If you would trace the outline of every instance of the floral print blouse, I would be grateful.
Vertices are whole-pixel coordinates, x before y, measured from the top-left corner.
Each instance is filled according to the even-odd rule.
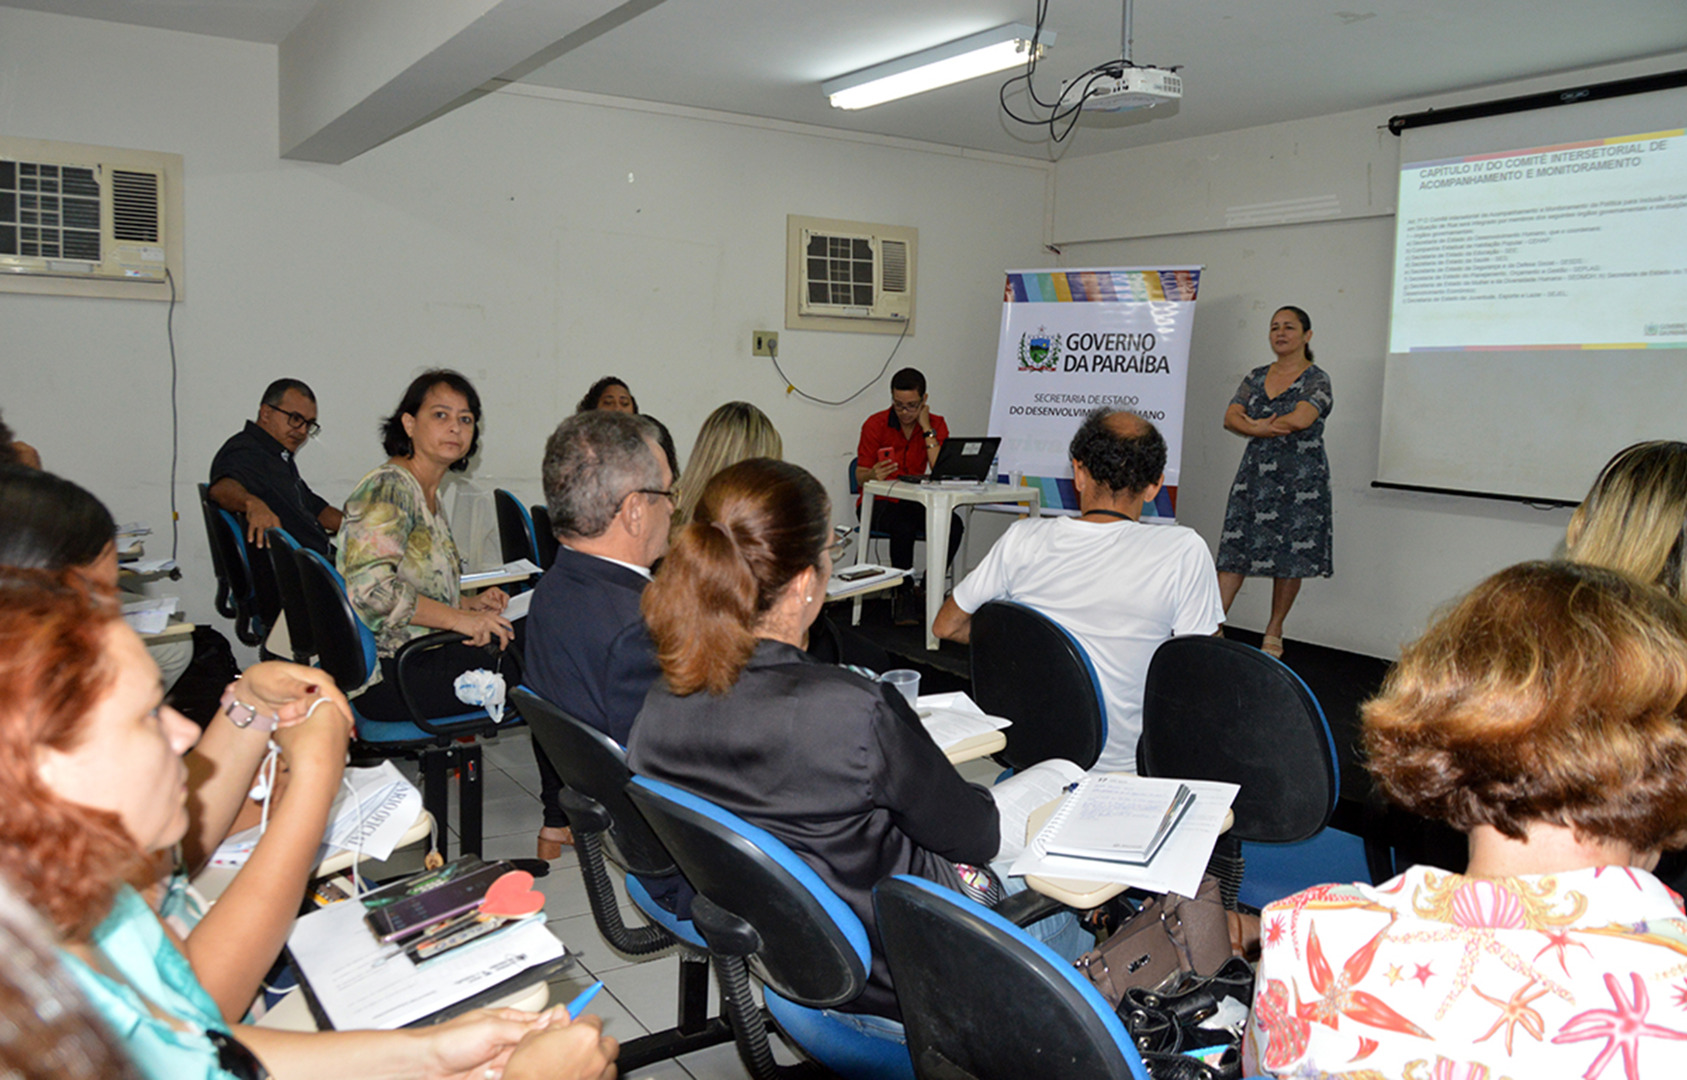
[[[1468,877],[1419,866],[1382,885],[1320,886],[1267,906],[1262,915],[1262,949],[1249,1042],[1265,1073],[1277,1077],[1359,1080],[1539,1080],[1550,1077],[1627,1080],[1681,1076],[1687,1056],[1687,930],[1680,897],[1646,871],[1615,866],[1497,879]]]
[[[376,637],[378,656],[390,659],[407,640],[430,632],[411,621],[421,595],[454,608],[459,603],[461,560],[443,511],[430,512],[420,483],[405,467],[388,461],[366,475],[346,500],[344,521],[338,540],[337,565],[355,611]]]

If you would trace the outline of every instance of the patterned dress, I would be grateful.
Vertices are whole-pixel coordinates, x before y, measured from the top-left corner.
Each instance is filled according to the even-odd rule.
[[[1329,577],[1332,573],[1332,512],[1329,468],[1323,441],[1324,423],[1334,403],[1329,376],[1316,365],[1310,366],[1276,399],[1266,396],[1265,381],[1270,365],[1253,369],[1240,385],[1230,403],[1241,405],[1252,420],[1289,415],[1301,402],[1311,402],[1319,417],[1306,429],[1285,436],[1249,438],[1229,496],[1216,563],[1217,571],[1276,578]]]
[[[375,635],[379,657],[390,658],[411,638],[431,632],[411,622],[419,595],[449,606],[457,606],[460,595],[461,560],[443,511],[429,512],[421,485],[408,469],[388,461],[365,476],[347,499],[336,561],[355,611]]]
[[[1473,878],[1419,866],[1380,886],[1320,886],[1268,906],[1262,915],[1263,948],[1248,1039],[1262,1070],[1271,1076],[1349,1080],[1533,1080],[1579,1077],[1589,1080],[1663,1080],[1687,1075],[1687,922],[1680,897],[1645,871],[1615,866],[1500,879]]]

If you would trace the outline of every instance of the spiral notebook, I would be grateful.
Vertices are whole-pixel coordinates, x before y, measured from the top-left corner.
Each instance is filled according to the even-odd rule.
[[[1180,780],[1111,774],[1084,777],[1031,844],[1036,853],[1135,865],[1146,865],[1162,847],[1195,802],[1195,793]]]

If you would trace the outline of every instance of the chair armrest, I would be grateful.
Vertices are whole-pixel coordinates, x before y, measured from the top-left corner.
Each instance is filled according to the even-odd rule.
[[[426,677],[437,675],[423,670],[422,659],[427,654],[447,646],[464,644],[466,640],[459,632],[441,630],[407,641],[394,656],[399,691],[411,721],[418,727],[432,735],[446,737],[469,733],[481,727],[481,723],[442,725],[423,716],[416,700],[417,688]],[[476,653],[485,652],[485,662],[479,665],[496,671],[507,662],[515,669],[506,675],[506,684],[511,688],[520,685],[524,678],[524,666],[520,651],[513,643],[500,652],[494,642],[474,649]],[[473,707],[464,704],[463,712],[473,711]]]
[[[1022,928],[1064,909],[1064,905],[1060,901],[1030,889],[1003,898],[994,910],[998,916]]]

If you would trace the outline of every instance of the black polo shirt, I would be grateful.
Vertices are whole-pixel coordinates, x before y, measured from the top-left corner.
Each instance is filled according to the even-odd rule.
[[[252,421],[247,421],[243,430],[226,441],[214,457],[210,472],[211,484],[227,476],[239,483],[251,494],[264,501],[279,518],[282,527],[301,545],[331,556],[329,536],[317,517],[329,504],[310,489],[301,478],[292,454],[277,440]]]

